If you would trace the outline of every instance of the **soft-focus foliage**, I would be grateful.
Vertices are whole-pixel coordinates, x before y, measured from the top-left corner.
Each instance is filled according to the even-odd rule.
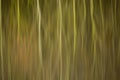
[[[119,11],[120,5],[120,0],[0,0],[0,80],[120,80],[120,40],[120,35],[119,37],[120,29],[120,9]]]

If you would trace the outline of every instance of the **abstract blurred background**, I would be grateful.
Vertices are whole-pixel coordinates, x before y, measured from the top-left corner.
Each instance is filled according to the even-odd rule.
[[[119,11],[120,5],[120,0],[0,0],[0,80],[120,80],[120,34],[120,9]]]

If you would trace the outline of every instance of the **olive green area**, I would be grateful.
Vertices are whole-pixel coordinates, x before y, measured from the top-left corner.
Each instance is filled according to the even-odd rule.
[[[120,0],[0,0],[0,80],[120,80],[120,21]]]

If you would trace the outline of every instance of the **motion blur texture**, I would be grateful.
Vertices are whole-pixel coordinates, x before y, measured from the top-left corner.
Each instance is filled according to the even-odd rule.
[[[120,0],[0,0],[0,80],[120,80],[120,21]]]

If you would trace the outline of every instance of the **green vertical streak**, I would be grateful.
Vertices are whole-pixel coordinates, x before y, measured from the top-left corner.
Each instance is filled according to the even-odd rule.
[[[114,20],[114,24],[116,28],[116,12],[117,4],[117,0],[114,0],[113,8]]]
[[[17,0],[17,15],[18,27],[18,35],[20,32],[20,11],[19,0]]]
[[[11,46],[9,45],[9,40],[8,40],[8,44],[7,44],[7,59],[8,59],[8,79],[11,80],[12,78],[11,76],[12,76],[12,72],[11,72]],[[13,19],[12,17],[13,17],[13,8],[14,8],[14,5],[15,4],[14,1],[11,1],[10,12],[9,15],[10,15],[10,25],[11,25]],[[9,38],[11,38],[13,36],[12,33],[9,34]],[[11,27],[11,26],[10,26]],[[11,30],[12,30],[12,29]]]
[[[60,39],[59,43],[59,47],[60,53],[59,51],[60,55],[59,53],[60,57],[59,55],[60,59],[60,80],[62,80],[62,13],[61,0],[59,0],[58,5],[59,3],[59,26],[60,26],[59,30],[60,28],[59,33],[60,31],[59,35]]]
[[[116,17],[117,5],[117,0],[115,0],[115,13],[114,11],[115,17],[114,15],[115,19],[115,25],[117,28],[117,21],[116,23],[117,20],[116,19],[117,15]]]
[[[113,30],[112,43],[112,52],[113,50],[112,55],[113,59],[112,60],[112,69],[114,70],[113,73],[113,78],[116,79],[116,75],[115,66],[116,65],[115,62],[115,53],[114,55],[115,51],[115,43],[114,45],[115,37],[116,29],[117,25],[116,27],[116,0],[115,1],[115,2],[111,1],[112,8],[111,12],[112,10],[112,16],[113,26],[112,24]],[[113,5],[113,3],[114,3],[114,4]]]
[[[19,37],[20,31],[20,11],[19,0],[17,0],[16,5],[17,7],[17,11],[16,9],[17,13],[17,28],[18,26],[17,31],[17,39],[21,38]],[[17,75],[17,78],[23,78],[19,75],[21,75],[21,73],[20,71]]]
[[[95,65],[96,57],[96,34],[95,36],[96,32],[95,34],[96,30],[96,27],[94,17],[94,1],[92,0],[90,0],[90,11],[91,15],[92,29],[92,34],[93,48],[93,61],[92,72],[94,72]]]
[[[102,5],[102,0],[99,0],[100,4],[100,11],[102,22],[102,27],[103,37],[104,35],[104,18]]]
[[[65,56],[67,57],[66,64],[66,74],[65,78],[67,79],[64,80],[71,80],[69,79],[70,69],[69,71],[70,67],[70,56],[68,52],[67,50],[67,54],[69,55]]]
[[[1,48],[0,46],[1,50],[0,49],[1,53],[0,51],[1,60],[1,68],[2,76],[2,80],[4,80],[4,68],[3,55],[3,48],[2,43],[3,45],[2,36],[2,15],[1,4],[1,0],[0,1],[0,37],[1,41],[0,39],[1,43],[0,41],[1,46],[0,44]]]
[[[66,55],[67,53],[66,58],[66,73],[65,80],[70,80],[70,49],[69,44],[70,46],[69,40],[70,42],[69,35],[63,34],[67,36],[65,36],[66,39],[65,40],[66,46],[67,44],[66,49]],[[68,22],[67,25],[68,23],[67,27],[69,27],[70,21],[69,17],[70,19],[70,13],[69,12],[71,11],[67,10],[68,11],[67,14],[68,14],[67,21]],[[67,9],[69,7],[67,4]],[[67,33],[69,32],[68,30]],[[65,31],[64,30],[64,32],[65,32]]]
[[[76,0],[74,0],[72,1],[73,13],[73,26],[74,30],[73,28],[74,32],[74,41],[73,45],[74,43],[73,48],[73,62],[74,66],[73,64],[72,67],[74,67],[74,72],[75,79],[77,79],[77,75],[76,72],[77,74],[76,70],[78,69],[75,69],[76,66],[75,65],[76,65],[75,62],[76,49],[76,43],[77,33],[76,20],[76,6],[75,8],[76,4]]]
[[[42,54],[42,50],[41,37],[41,13],[40,9],[39,0],[37,0],[37,10],[38,22],[38,42],[39,40],[38,44],[39,42],[38,48],[39,46],[39,56],[40,62],[40,66],[43,67]]]
[[[102,41],[100,39],[100,45],[102,45],[104,43],[102,42],[104,40],[105,36],[104,23],[104,17],[102,4],[102,0],[99,0],[100,6],[100,12],[102,24],[102,28],[101,26],[102,29],[101,30],[102,34],[101,32],[102,36]],[[103,67],[102,72],[102,80],[104,80],[105,74],[105,67]],[[102,65],[105,65],[105,56],[103,52],[103,56],[102,61],[104,61],[104,64]]]
[[[84,46],[85,29],[86,29],[86,0],[83,1],[83,7],[84,7],[84,19],[83,19],[83,25],[82,26],[81,32],[83,33],[81,35],[82,36],[82,43],[81,44],[82,44],[81,50],[82,52],[81,53],[82,55],[85,55],[85,57],[86,57],[85,53],[84,53],[85,51],[84,51],[85,49],[84,49],[85,47]],[[85,77],[85,80],[87,79],[88,76],[87,76],[87,73],[84,74]],[[85,62],[85,67],[87,66]],[[86,59],[86,58],[85,58]]]
[[[51,55],[50,56],[49,63],[50,67],[49,76],[49,80],[52,80],[52,52],[51,50],[50,52]],[[51,49],[52,51],[53,45]]]
[[[104,31],[105,25],[104,15],[103,11],[102,0],[99,0],[100,6],[100,12],[102,24],[102,28],[101,26],[102,29],[101,30],[102,34],[101,32],[102,36],[102,42],[100,41],[101,46],[103,44],[103,40],[105,40],[105,29]],[[102,80],[104,80],[105,74],[105,66],[102,73]],[[102,58],[104,61],[104,66],[105,64],[105,54],[103,54],[103,58]]]
[[[83,3],[84,10],[84,14],[83,25],[81,30],[82,34],[82,49],[83,51],[83,47],[84,43],[83,45],[84,41],[84,37],[85,33],[84,35],[86,21],[86,0],[84,0]]]
[[[73,0],[73,18],[74,22],[73,20],[74,32],[74,42],[73,53],[73,57],[75,57],[76,49],[76,40],[77,34],[76,21],[76,15],[75,4],[75,0]]]
[[[11,58],[10,52],[10,48],[8,44],[8,53],[7,51],[8,55],[7,58],[8,56],[8,79],[11,80],[11,60],[10,56]]]

